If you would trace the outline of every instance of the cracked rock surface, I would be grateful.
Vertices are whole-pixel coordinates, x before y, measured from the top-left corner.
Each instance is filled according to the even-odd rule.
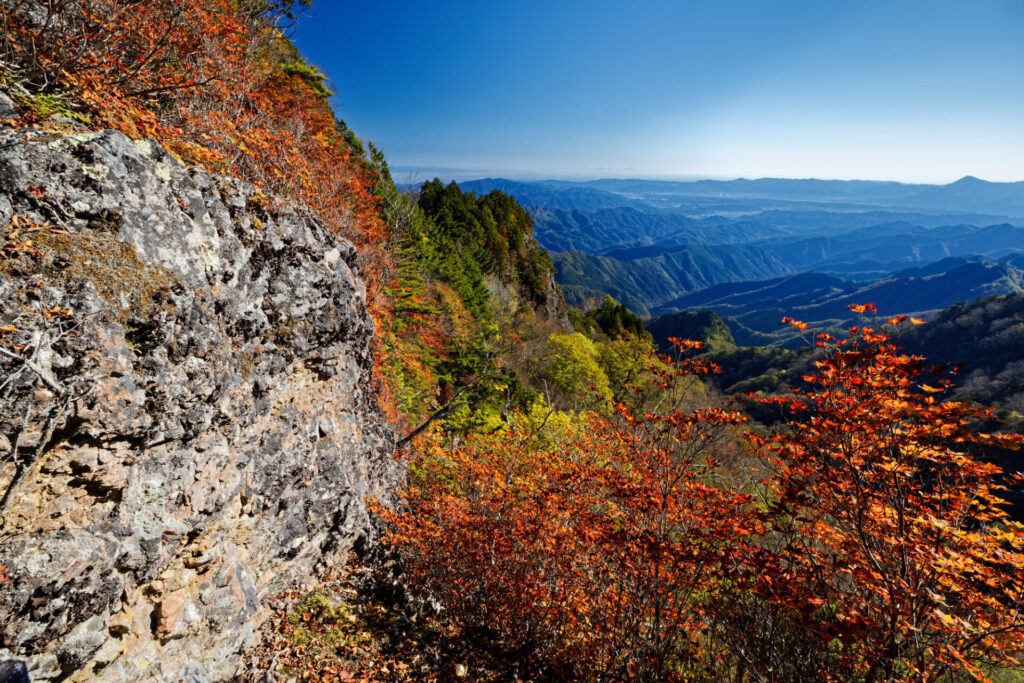
[[[392,439],[379,411],[370,378],[372,326],[350,244],[332,236],[305,212],[265,196],[244,182],[188,168],[153,142],[132,140],[117,132],[59,134],[0,132],[0,566],[0,659],[26,659],[32,680],[221,680],[232,676],[266,613],[265,599],[290,585],[308,583],[340,564],[349,550],[372,533],[365,500],[387,498],[398,473],[390,455]]]

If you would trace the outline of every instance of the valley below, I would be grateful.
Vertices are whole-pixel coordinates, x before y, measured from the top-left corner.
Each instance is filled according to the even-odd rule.
[[[568,304],[589,307],[608,294],[642,316],[655,317],[682,311],[712,310],[724,318],[741,345],[793,344],[793,334],[779,331],[779,319],[789,315],[818,327],[841,328],[853,318],[844,308],[852,302],[875,302],[881,315],[904,313],[930,316],[956,303],[1024,291],[1024,184],[989,183],[970,176],[948,185],[916,185],[891,182],[769,179],[683,182],[624,180],[521,182],[487,178],[460,184],[466,190],[483,192],[498,188],[515,196],[535,216],[537,240],[551,251]]]

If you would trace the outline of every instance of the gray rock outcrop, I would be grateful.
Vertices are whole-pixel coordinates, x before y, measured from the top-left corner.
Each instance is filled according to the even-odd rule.
[[[131,140],[117,132],[53,134],[0,131],[0,588],[0,659],[26,659],[33,680],[218,680],[231,677],[267,610],[265,599],[291,585],[310,582],[343,562],[349,550],[372,533],[365,501],[386,498],[396,478],[387,430],[371,382],[371,324],[351,245],[333,236],[305,212],[265,196],[244,182],[186,166],[153,142]]]

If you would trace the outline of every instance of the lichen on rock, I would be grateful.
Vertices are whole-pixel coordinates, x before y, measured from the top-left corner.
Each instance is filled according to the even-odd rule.
[[[270,201],[248,183],[187,167],[152,141],[134,142],[116,131],[52,138],[52,134],[0,132],[0,357],[0,560],[11,580],[0,585],[0,656],[27,659],[33,680],[216,680],[230,677],[266,612],[266,598],[290,585],[313,582],[372,532],[364,501],[387,497],[397,474],[390,453],[391,435],[378,410],[370,379],[372,326],[351,245],[330,234],[304,210]]]

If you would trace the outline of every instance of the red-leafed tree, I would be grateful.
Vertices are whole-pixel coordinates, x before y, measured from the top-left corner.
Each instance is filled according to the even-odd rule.
[[[800,395],[771,400],[794,406],[794,419],[780,434],[748,434],[753,462],[760,463],[760,483],[741,491],[720,479],[714,456],[723,434],[742,422],[738,414],[716,409],[695,409],[674,401],[681,377],[705,367],[690,361],[661,374],[662,410],[638,411],[619,405],[611,416],[594,415],[573,437],[553,444],[508,431],[477,439],[452,450],[435,446],[415,463],[405,512],[390,514],[391,540],[403,557],[415,588],[436,597],[463,627],[478,628],[565,675],[597,680],[729,679],[754,681],[983,679],[995,667],[1016,667],[1024,645],[1020,608],[1024,581],[1024,531],[1006,515],[1003,497],[1009,476],[979,456],[1020,445],[1021,436],[984,434],[977,429],[985,411],[940,399],[948,381],[935,376],[923,359],[903,355],[878,328],[855,328],[846,339],[817,338],[824,351]]]
[[[758,590],[776,615],[820,644],[822,678],[870,680],[940,680],[959,672],[982,680],[993,667],[1016,667],[1024,650],[1024,618],[1020,613],[1024,591],[1024,527],[1007,518],[1004,496],[1009,478],[1000,468],[978,457],[994,449],[1018,448],[1022,436],[985,434],[977,426],[988,414],[975,406],[941,400],[951,382],[922,358],[903,354],[879,327],[854,327],[844,340],[818,335],[818,344],[827,350],[794,404],[801,408],[784,434],[754,440],[774,469],[768,484],[765,545],[775,557],[761,577]],[[874,306],[850,306],[857,313],[873,313]],[[887,321],[892,328],[905,323],[905,315]]]
[[[238,175],[279,196],[308,206],[325,225],[355,242],[373,257],[364,259],[373,292],[385,260],[377,249],[388,232],[379,217],[374,177],[357,142],[335,118],[328,104],[324,76],[307,64],[281,33],[280,22],[293,16],[296,3],[286,0],[64,0],[50,3],[18,2],[0,5],[3,34],[0,50],[5,78],[23,98],[23,125],[45,125],[50,114],[62,112],[94,127],[119,129],[134,138],[154,138],[186,161],[202,164],[213,171]]]
[[[480,630],[518,650],[519,655],[568,677],[598,680],[682,680],[702,670],[704,607],[730,586],[744,566],[745,539],[758,530],[749,498],[714,485],[715,447],[743,418],[734,412],[716,408],[688,409],[683,389],[691,374],[709,371],[708,363],[685,360],[675,367],[654,369],[665,401],[660,412],[635,412],[618,403],[609,415],[594,413],[576,435],[554,442],[511,432],[476,438],[452,451],[434,447],[414,464],[404,512],[385,514],[392,527],[387,541],[399,549],[415,588],[436,597],[465,629]]]

